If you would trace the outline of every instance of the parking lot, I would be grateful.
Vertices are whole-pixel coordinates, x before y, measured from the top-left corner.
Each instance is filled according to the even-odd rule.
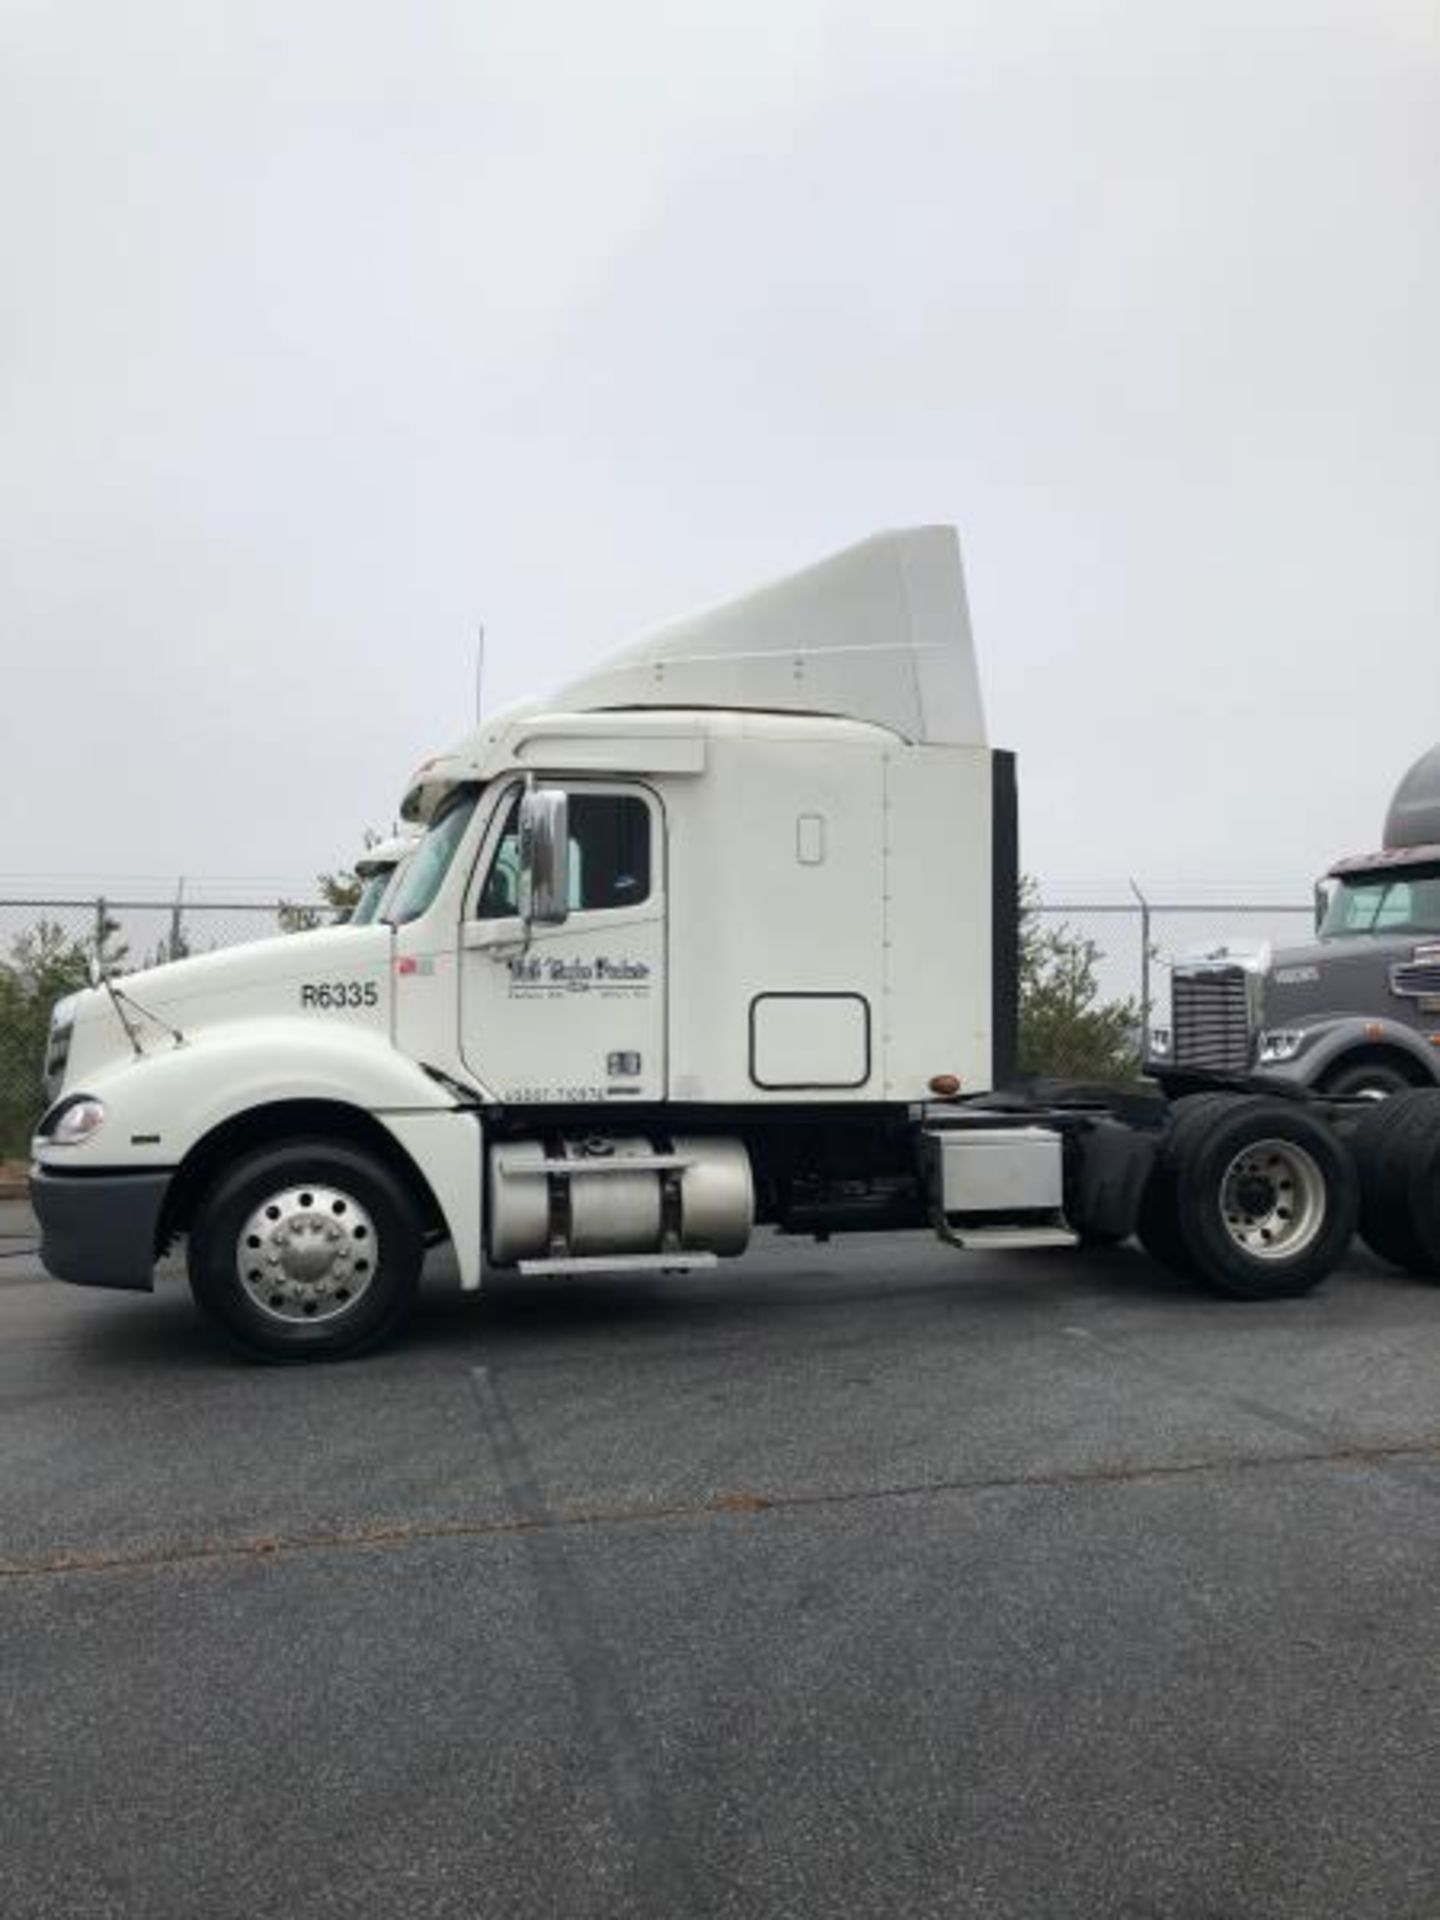
[[[1356,1261],[1312,1299],[1239,1308],[1186,1292],[1135,1254],[960,1256],[924,1239],[764,1245],[743,1265],[699,1278],[496,1284],[464,1299],[435,1271],[407,1343],[363,1362],[305,1370],[252,1369],[216,1352],[176,1279],[156,1299],[86,1294],[46,1280],[23,1208],[0,1209],[0,1843],[6,1920],[42,1916],[1025,1916],[1201,1920],[1440,1914],[1440,1291]]]

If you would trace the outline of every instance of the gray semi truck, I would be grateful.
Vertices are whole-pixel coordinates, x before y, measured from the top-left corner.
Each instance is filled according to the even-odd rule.
[[[1338,860],[1316,887],[1316,938],[1307,944],[1244,954],[1225,949],[1177,964],[1172,971],[1170,1026],[1152,1035],[1151,1070],[1170,1093],[1184,1093],[1202,1079],[1262,1072],[1266,1078],[1336,1097],[1379,1097],[1440,1083],[1440,750],[1437,744],[1402,779],[1386,818],[1382,851]]]

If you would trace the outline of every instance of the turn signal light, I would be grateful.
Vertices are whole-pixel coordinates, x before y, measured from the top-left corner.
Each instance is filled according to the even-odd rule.
[[[954,1098],[961,1090],[961,1082],[959,1077],[952,1073],[940,1073],[931,1077],[928,1083],[929,1091],[940,1098]]]

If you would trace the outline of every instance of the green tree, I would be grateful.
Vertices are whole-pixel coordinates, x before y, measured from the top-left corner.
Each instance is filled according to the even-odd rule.
[[[1021,881],[1019,1063],[1022,1073],[1111,1082],[1133,1078],[1140,1072],[1142,1053],[1142,1015],[1137,999],[1102,999],[1097,971],[1104,953],[1097,943],[1066,923],[1045,925],[1034,880]]]
[[[26,1151],[43,1099],[42,1082],[51,1011],[57,999],[86,985],[95,938],[74,939],[57,923],[43,918],[35,927],[15,937],[0,967],[0,1154],[19,1155]],[[107,921],[101,948],[113,959],[115,924]]]
[[[280,930],[287,933],[310,930],[325,924],[339,924],[349,917],[359,898],[363,883],[352,869],[341,869],[324,873],[317,875],[318,904],[280,903],[277,914]],[[383,837],[373,830],[365,829],[362,846],[368,850]]]

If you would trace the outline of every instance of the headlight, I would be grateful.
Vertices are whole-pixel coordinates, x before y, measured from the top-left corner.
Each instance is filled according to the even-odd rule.
[[[78,1145],[93,1135],[104,1122],[106,1111],[103,1102],[90,1096],[78,1095],[65,1103],[47,1127],[42,1123],[44,1134],[54,1146]]]
[[[1262,1033],[1259,1042],[1259,1061],[1262,1065],[1286,1062],[1294,1058],[1302,1049],[1308,1037],[1305,1031],[1278,1029]]]

